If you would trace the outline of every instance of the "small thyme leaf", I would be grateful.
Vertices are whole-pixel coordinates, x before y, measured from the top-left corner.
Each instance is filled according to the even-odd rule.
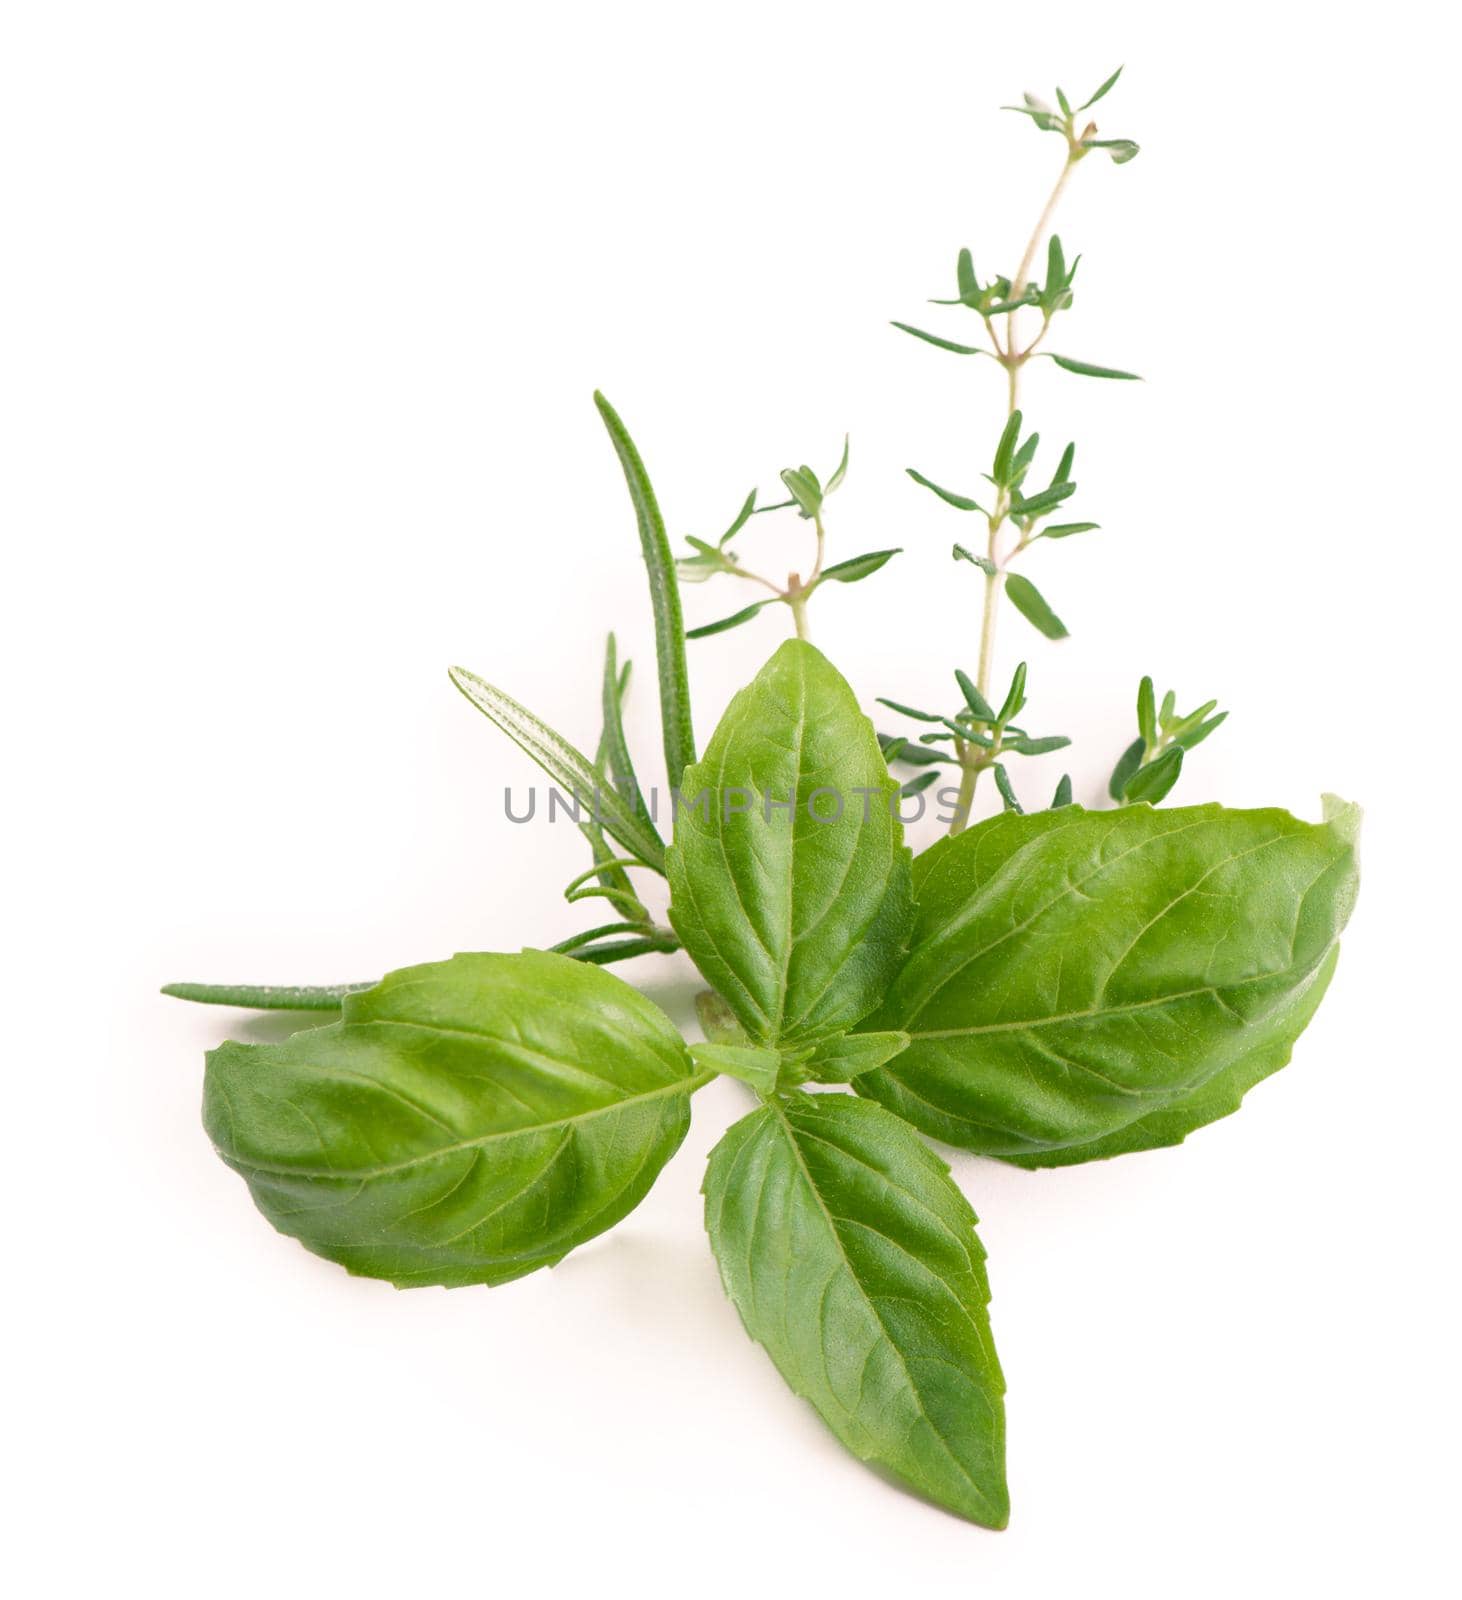
[[[1109,793],[1112,799],[1120,802],[1124,797],[1127,784],[1140,766],[1147,747],[1144,740],[1139,737],[1125,750],[1115,766],[1109,782]]]
[[[954,559],[965,561],[978,567],[988,577],[997,577],[998,569],[993,561],[986,557],[970,551],[967,547],[955,543],[952,547],[952,555]]]
[[[721,536],[718,542],[719,547],[724,548],[727,544],[745,525],[756,510],[757,491],[754,487],[746,498],[734,521]]]
[[[1006,593],[1019,612],[1048,639],[1057,640],[1068,636],[1068,630],[1033,584],[1021,574],[1009,574],[1006,581]]]
[[[1181,746],[1173,745],[1147,765],[1140,767],[1125,784],[1124,800],[1129,803],[1146,801],[1154,805],[1170,792],[1181,774],[1184,752]]]
[[[818,582],[833,581],[845,583],[857,582],[879,570],[894,556],[902,552],[899,548],[872,552],[846,560],[825,568]]]
[[[708,637],[737,627],[752,619],[766,606],[775,602],[770,599],[754,603],[730,615],[687,631],[686,638],[692,640]]]
[[[1053,353],[1048,353],[1051,359],[1061,368],[1072,373],[1106,379],[1141,381],[1136,374],[1120,370],[1095,365]]]
[[[879,703],[901,714],[917,720],[929,722],[939,722],[943,720],[941,714],[918,709],[887,698],[879,697]]]
[[[973,355],[990,354],[982,348],[963,345],[899,321],[893,321],[891,325],[929,344],[948,351],[964,355]]]
[[[970,711],[981,721],[987,723],[995,723],[996,714],[971,678],[962,669],[956,669],[955,677]]]
[[[983,508],[973,499],[946,489],[937,484],[913,468],[905,468],[907,475],[917,483],[928,489],[941,499],[953,507],[962,511],[981,512]]]
[[[1117,82],[1124,68],[1119,66],[1085,102],[1077,110],[1083,110],[1087,109],[1105,96]]]
[[[1017,798],[1006,770],[1002,764],[996,762],[993,767],[994,778],[1006,811],[1022,815],[1023,810]]]

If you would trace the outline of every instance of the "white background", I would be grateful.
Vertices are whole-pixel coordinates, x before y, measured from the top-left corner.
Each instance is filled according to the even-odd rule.
[[[1447,782],[1456,747],[1454,88],[1441,8],[1271,5],[973,5],[52,4],[7,4],[0,48],[7,823],[6,1276],[13,1298],[5,1434],[19,1464],[5,1554],[25,1595],[569,1593],[1105,1595],[1444,1594],[1455,1582],[1455,871]],[[1051,646],[1007,612],[1000,670],[1028,655],[1036,731],[1080,732],[1069,764],[1089,801],[1128,738],[1138,675],[1232,709],[1176,796],[1317,811],[1322,788],[1367,805],[1366,888],[1331,995],[1288,1070],[1183,1149],[1039,1175],[956,1157],[991,1256],[994,1325],[1009,1383],[1011,1528],[990,1535],[915,1502],[847,1458],[744,1336],[705,1250],[697,1193],[705,1153],[743,1103],[729,1082],[699,1096],[691,1137],[638,1213],[558,1268],[499,1290],[405,1292],[351,1278],[269,1231],[197,1127],[203,1049],[276,1026],[157,998],[164,980],[339,981],[467,949],[550,942],[589,920],[556,896],[583,859],[573,830],[508,826],[501,791],[535,771],[448,687],[446,665],[465,663],[592,744],[602,635],[612,624],[640,670],[631,726],[647,767],[657,756],[650,619],[624,487],[589,398],[602,385],[644,449],[674,535],[717,535],[749,487],[804,459],[825,473],[850,430],[853,467],[829,514],[834,557],[897,543],[906,553],[873,581],[818,596],[813,631],[864,697],[949,698],[951,666],[973,664],[979,577],[947,554],[970,523],[909,484],[903,466],[973,489],[1001,420],[999,373],[896,335],[891,316],[967,333],[970,314],[929,308],[968,242],[983,273],[1011,269],[1059,162],[1059,145],[998,108],[1027,88],[1089,91],[1121,60],[1128,70],[1100,120],[1144,153],[1079,169],[1058,228],[1085,260],[1056,348],[1145,375],[1120,387],[1033,368],[1026,409],[1051,445],[1078,438],[1079,511],[1105,526],[1029,561],[1074,637]],[[700,737],[787,627],[782,612],[691,648]],[[804,561],[804,526],[776,517],[742,546],[776,573]],[[619,969],[683,1016],[693,984],[679,957]],[[749,600],[726,580],[687,596],[699,622]],[[1028,799],[1043,804],[1065,755],[1018,768]]]

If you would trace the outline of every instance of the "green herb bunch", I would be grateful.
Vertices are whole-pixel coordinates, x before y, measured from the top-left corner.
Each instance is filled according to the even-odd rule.
[[[1077,264],[1051,235],[1041,284],[1031,268],[1070,173],[1094,151],[1126,163],[1138,147],[1098,136],[1088,112],[1117,82],[1115,73],[1084,103],[1015,107],[1065,143],[1060,177],[1015,274],[980,284],[969,252],[960,252],[953,305],[980,318],[982,345],[896,324],[940,350],[990,356],[1006,371],[1007,415],[978,500],[910,469],[916,483],[985,525],[984,538],[953,549],[984,581],[977,671],[954,670],[960,700],[950,714],[884,701],[923,732],[878,734],[838,670],[807,640],[809,600],[824,583],[870,577],[898,551],[824,564],[826,501],[847,476],[848,446],[825,483],[806,465],[780,473],[789,498],[761,508],[753,491],[726,533],[676,563],[641,455],[607,400],[595,398],[629,488],[651,591],[669,815],[641,785],[621,720],[630,671],[609,636],[600,688],[603,732],[591,758],[491,683],[453,668],[455,686],[532,757],[577,807],[591,865],[565,889],[568,901],[604,900],[607,918],[545,950],[468,954],[390,973],[380,981],[315,989],[175,984],[164,992],[211,1003],[329,1012],[329,1020],[274,1044],[226,1043],[207,1057],[203,1122],[273,1226],[348,1270],[403,1286],[501,1284],[558,1261],[632,1211],[687,1133],[692,1095],[720,1074],[741,1081],[755,1102],[712,1151],[704,1183],[706,1224],[725,1287],[748,1331],[848,1448],[936,1503],[989,1528],[1006,1525],[1003,1383],[988,1316],[989,1284],[973,1211],[928,1139],[1032,1169],[1165,1147],[1236,1109],[1249,1089],[1283,1065],[1326,990],[1357,889],[1357,808],[1327,797],[1322,822],[1213,804],[1159,810],[1188,752],[1224,720],[1211,701],[1186,714],[1142,680],[1135,739],[1115,764],[1109,809],[1082,809],[1063,777],[1047,809],[1023,811],[1004,763],[1065,747],[1067,737],[1026,731],[1027,667],[994,694],[994,629],[1002,595],[1048,639],[1066,633],[1053,608],[1013,564],[1033,544],[1095,530],[1069,517],[1074,449],[1066,445],[1048,482],[1032,476],[1039,444],[1020,407],[1020,376],[1072,299]],[[789,607],[794,633],[733,699],[697,760],[685,639],[725,631],[771,603]],[[687,1042],[657,1005],[604,967],[645,953],[688,955],[707,985],[697,1002],[704,1040]],[[752,516],[791,510],[816,540],[811,562],[781,585],[746,571],[730,545]],[[688,636],[677,583],[723,576],[764,585],[768,597]],[[915,858],[905,844],[901,804],[947,774],[951,831]],[[969,826],[978,778],[989,768],[1004,806]],[[644,881],[668,881],[668,925],[648,910]],[[1130,375],[1050,353],[1068,371],[1107,379]]]

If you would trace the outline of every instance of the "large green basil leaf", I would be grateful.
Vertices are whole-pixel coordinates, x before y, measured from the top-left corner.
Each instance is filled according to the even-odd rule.
[[[398,1285],[502,1283],[549,1264],[621,1219],[640,1201],[687,1131],[689,1095],[711,1076],[696,1073],[682,1039],[659,1009],[615,976],[560,955],[526,950],[520,954],[474,954],[394,972],[366,992],[344,995],[342,1021],[269,1045],[226,1044],[208,1056],[203,1121],[222,1158],[245,1178],[257,1205],[276,1228],[354,1273],[387,1279]]]
[[[686,770],[667,870],[671,888],[670,922],[701,971],[725,1000],[754,1044],[794,1044],[823,1038],[850,1026],[877,1004],[900,961],[911,917],[909,856],[895,810],[897,783],[890,778],[875,734],[846,681],[812,645],[792,639],[781,646],[752,683],[733,698],[701,762]]]
[[[810,1401],[844,1445],[941,1505],[984,1526],[1003,1527],[1009,1514],[1004,1471],[1004,1385],[988,1322],[989,1289],[974,1214],[937,1156],[897,1116],[845,1095],[797,1093],[762,1107],[732,1127],[712,1153],[704,1187],[707,1226],[725,1287],[752,1338],[764,1346],[794,1392]]]
[[[915,862],[916,923],[908,959],[867,1029],[903,1029],[912,1042],[886,1066],[856,1078],[855,1087],[949,1144],[1038,1165],[1095,1158],[1174,1141],[1234,1107],[1248,1086],[1280,1065],[1317,1004],[1356,892],[1356,808],[1327,801],[1327,821],[1309,825],[1280,810],[1231,811],[1214,805],[1154,810],[1144,804],[1095,814],[1072,807],[1026,816],[1006,814],[937,844]]]
[[[1237,1112],[1247,1091],[1289,1062],[1296,1037],[1313,1017],[1332,977],[1340,949],[1337,943],[1309,981],[1300,987],[1288,1005],[1279,1006],[1257,1029],[1253,1046],[1234,1064],[1219,1071],[1195,1091],[1141,1117],[1109,1135],[1081,1145],[1004,1159],[1027,1169],[1068,1165],[1180,1144],[1192,1131]]]

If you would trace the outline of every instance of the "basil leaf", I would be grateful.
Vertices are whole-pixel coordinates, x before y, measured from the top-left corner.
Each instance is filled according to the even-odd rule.
[[[901,547],[869,553],[842,561],[826,568],[818,581],[833,581],[848,583],[859,581],[877,571],[893,557],[901,552]]]
[[[1050,352],[1046,352],[1059,367],[1075,374],[1110,379],[1141,381],[1138,375],[1120,370],[1107,368],[1080,361]]]
[[[733,1013],[721,997],[711,990],[698,991],[695,1000],[696,1014],[708,1043],[743,1045],[747,1043],[746,1035]]]
[[[974,1214],[939,1158],[897,1117],[850,1096],[798,1094],[762,1107],[732,1127],[712,1153],[705,1180],[706,1224],[725,1288],[751,1337],[763,1345],[794,1392],[808,1400],[845,1446],[938,1504],[982,1526],[1003,1527],[1009,1515],[1004,1466],[1004,1386],[988,1322],[988,1282]]]
[[[1330,957],[1355,900],[1357,809],[1328,799],[1324,824],[1307,824],[1280,810],[1228,810],[1218,806],[1088,812],[1074,805],[1023,816],[1001,815],[935,845],[915,862],[916,923],[909,958],[867,1030],[904,1029],[910,1047],[886,1067],[860,1077],[855,1086],[937,1138],[991,1155],[1032,1157],[1083,1148],[1193,1095],[1245,1059],[1255,1047],[1291,1043],[1308,1017],[1295,1001]]]
[[[671,923],[708,982],[725,998],[755,1044],[796,1044],[845,1029],[875,1005],[899,961],[909,923],[909,859],[892,798],[896,790],[874,732],[845,680],[812,645],[792,639],[782,645],[753,682],[733,698],[700,764],[686,772],[673,845],[668,853]]]
[[[502,1283],[549,1264],[621,1219],[641,1200],[689,1127],[689,1095],[702,1083],[676,1030],[658,1008],[618,979],[564,956],[528,950],[520,954],[476,954],[394,972],[372,989],[345,997],[342,1020],[274,1045],[225,1044],[207,1057],[204,1123],[221,1157],[244,1177],[260,1210],[277,1229],[356,1274],[388,1279],[396,1285]]]
[[[783,1059],[777,1051],[755,1046],[706,1042],[689,1045],[692,1060],[698,1068],[733,1077],[745,1083],[761,1095],[769,1095],[775,1090]]]
[[[1053,524],[1040,531],[1039,537],[1050,539],[1059,539],[1098,529],[1100,525],[1093,522],[1073,522],[1075,523]]]
[[[975,500],[945,489],[914,469],[905,468],[907,475],[914,481],[929,490],[946,503],[959,510],[979,513],[982,509]]]
[[[1006,593],[1019,612],[1048,639],[1056,640],[1067,637],[1069,632],[1064,623],[1054,612],[1034,584],[1022,575],[1017,573],[1008,575],[1006,582]]]
[[[682,615],[675,565],[653,488],[639,453],[617,413],[598,390],[594,398],[624,472],[637,520],[642,552],[649,576],[656,639],[663,742],[669,786],[674,789],[679,783],[684,768],[696,760]]]
[[[882,1065],[905,1049],[909,1042],[908,1035],[900,1031],[841,1034],[817,1044],[806,1064],[807,1076],[818,1082],[827,1084],[848,1082],[859,1074]]]
[[[1029,1156],[1008,1156],[1003,1159],[1029,1170],[1093,1161],[1182,1143],[1189,1133],[1237,1112],[1248,1090],[1290,1062],[1295,1040],[1312,1019],[1328,987],[1338,959],[1337,944],[1309,981],[1297,989],[1289,1004],[1281,1006],[1256,1029],[1252,1046],[1231,1066],[1217,1073],[1196,1091],[1142,1117],[1107,1136],[1073,1148],[1052,1150]]]
[[[315,1011],[334,1011],[339,1009],[347,995],[373,987],[373,982],[318,986],[233,985],[180,982],[166,985],[159,991],[164,995],[203,1004],[230,1006],[258,1010]]]
[[[731,615],[687,631],[686,638],[690,640],[708,637],[735,628],[754,618],[765,606],[777,602],[770,600],[756,602]]]
[[[453,683],[468,699],[540,765],[572,798],[595,815],[605,831],[648,866],[663,871],[664,846],[653,826],[640,819],[633,810],[604,780],[601,772],[571,744],[509,696],[463,668],[452,667],[449,674]]]
[[[980,347],[973,347],[957,343],[910,325],[895,320],[891,325],[915,337],[939,348],[956,353],[974,355],[987,353]]]

